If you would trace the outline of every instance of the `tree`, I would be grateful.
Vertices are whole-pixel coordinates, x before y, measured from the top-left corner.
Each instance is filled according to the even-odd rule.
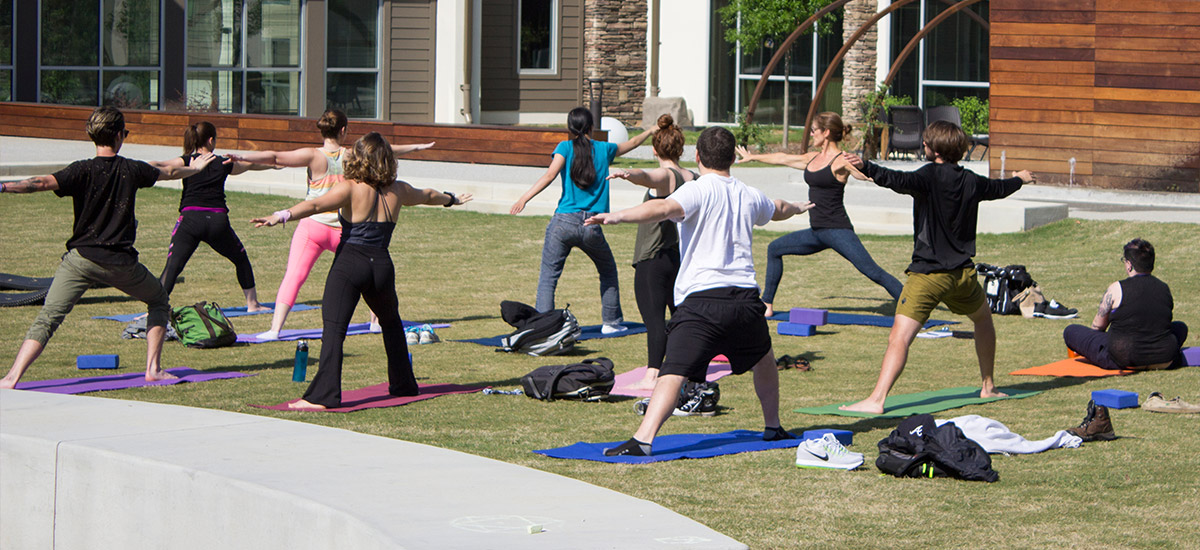
[[[773,47],[794,31],[804,21],[834,0],[731,0],[717,11],[727,29],[723,36],[732,48],[740,44],[744,53],[753,53],[762,47]],[[790,89],[789,83],[791,62],[790,47],[783,64],[785,69],[783,119],[783,147],[788,147],[789,122],[788,118]],[[835,18],[832,13],[825,16],[815,27],[822,33],[831,32]]]

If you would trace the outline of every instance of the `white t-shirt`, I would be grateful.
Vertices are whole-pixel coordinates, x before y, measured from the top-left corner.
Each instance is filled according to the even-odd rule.
[[[709,173],[677,189],[667,200],[676,200],[683,208],[684,216],[675,220],[679,227],[681,262],[674,289],[675,305],[681,304],[688,295],[700,291],[724,287],[757,288],[752,255],[752,228],[756,225],[766,225],[775,214],[775,203],[761,192],[732,177],[724,177]]]

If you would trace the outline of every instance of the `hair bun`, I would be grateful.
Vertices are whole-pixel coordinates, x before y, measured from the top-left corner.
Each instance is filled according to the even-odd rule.
[[[674,121],[670,114],[663,114],[658,118],[657,122],[658,128],[662,129],[666,129],[671,127],[674,125]]]
[[[843,127],[843,137],[848,136],[852,133],[854,127],[850,124],[845,124]]]

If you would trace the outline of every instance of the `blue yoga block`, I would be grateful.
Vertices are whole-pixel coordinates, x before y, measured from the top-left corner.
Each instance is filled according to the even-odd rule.
[[[816,429],[812,430],[806,430],[803,435],[803,439],[819,439],[826,433],[830,433],[834,435],[837,440],[844,446],[848,446],[852,445],[853,438],[853,434],[850,430],[834,429]]]
[[[77,369],[117,369],[119,366],[119,355],[81,355],[77,357]]]
[[[1200,366],[1200,347],[1189,347],[1182,350],[1186,366]]]
[[[815,334],[815,326],[807,324],[802,324],[786,322],[780,322],[777,326],[777,332],[781,335],[806,336],[811,336]]]
[[[1096,405],[1103,405],[1110,408],[1115,409],[1138,407],[1138,393],[1112,389],[1105,390],[1096,390],[1092,392],[1092,399]]]
[[[792,308],[789,312],[789,323],[802,324],[817,326],[821,326],[827,324],[828,311],[819,309],[797,308]]]

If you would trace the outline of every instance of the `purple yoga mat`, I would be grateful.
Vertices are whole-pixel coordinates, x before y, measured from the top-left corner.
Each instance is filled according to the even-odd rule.
[[[400,406],[445,395],[472,393],[481,391],[485,388],[481,386],[467,386],[452,384],[419,385],[419,394],[415,396],[401,397],[390,396],[387,392],[387,382],[342,393],[342,406],[318,411],[302,411],[306,412],[351,412],[371,408],[380,408]],[[291,401],[271,406],[249,404],[254,407],[273,410],[290,411],[287,405],[300,400],[296,399]]]
[[[322,329],[286,329],[281,332],[276,340],[260,340],[256,338],[256,334],[238,334],[236,342],[256,344],[280,341],[311,340],[319,340],[322,335]],[[347,336],[373,333],[369,330],[369,323],[355,323],[348,326]],[[404,328],[426,324],[421,322],[403,321]],[[452,325],[446,323],[429,325],[434,329],[443,328],[448,328]]]
[[[37,381],[18,383],[17,389],[60,394],[73,394],[151,386],[163,386],[189,382],[196,382],[253,376],[254,375],[238,372],[205,372],[183,367],[165,369],[179,378],[159,381],[146,381],[143,372],[101,376]]]
[[[648,368],[644,366],[616,375],[613,390],[609,393],[616,395],[639,397],[651,397],[652,389],[631,389],[626,387],[643,379]],[[705,381],[711,382],[731,374],[731,366],[727,363],[718,363],[714,362],[709,365]]]

